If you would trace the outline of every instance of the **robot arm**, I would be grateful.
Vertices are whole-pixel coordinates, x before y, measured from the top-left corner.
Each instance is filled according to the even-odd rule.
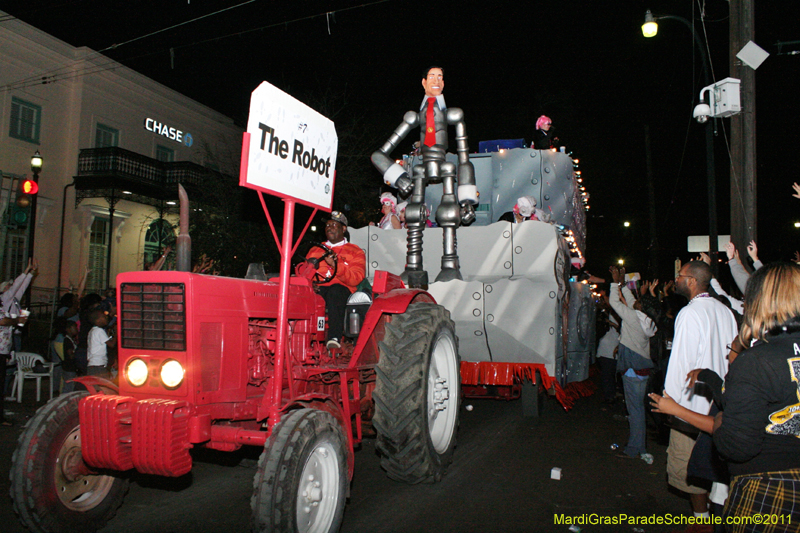
[[[469,160],[469,149],[468,145],[463,111],[458,108],[448,108],[447,113],[447,118],[448,124],[455,124],[457,155],[458,153],[458,169],[457,173],[458,183],[458,198],[463,207],[478,205],[478,193],[474,173],[474,168],[472,164]],[[474,219],[474,209],[466,209],[473,212],[472,218]]]
[[[388,156],[406,136],[413,127],[417,126],[419,121],[418,114],[410,111],[405,114],[403,122],[398,126],[390,137],[381,148],[372,154],[371,159],[374,165],[382,174],[386,184],[398,189],[404,196],[410,193],[413,185],[404,168]]]

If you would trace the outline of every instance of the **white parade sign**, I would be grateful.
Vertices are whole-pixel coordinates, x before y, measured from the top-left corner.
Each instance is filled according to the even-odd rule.
[[[333,122],[296,99],[265,81],[252,94],[247,129],[244,138],[240,176],[240,185],[284,197],[292,198],[303,204],[330,211],[332,206],[338,139]]]

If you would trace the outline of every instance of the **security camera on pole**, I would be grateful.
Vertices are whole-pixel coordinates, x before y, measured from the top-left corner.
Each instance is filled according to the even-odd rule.
[[[700,92],[700,102],[694,109],[693,116],[700,124],[705,123],[709,117],[728,117],[737,114],[741,111],[739,85],[740,87],[740,80],[729,77],[703,88]]]

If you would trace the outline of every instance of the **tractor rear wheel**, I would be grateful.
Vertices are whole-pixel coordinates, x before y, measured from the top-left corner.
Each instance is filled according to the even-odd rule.
[[[23,525],[35,533],[92,532],[103,527],[114,515],[121,504],[128,489],[128,479],[89,472],[82,459],[78,403],[88,392],[82,391],[65,394],[49,402],[39,409],[20,435],[16,449],[13,453],[10,476],[13,507]]]
[[[373,423],[377,433],[377,447],[382,456],[381,464],[390,478],[409,483],[432,482],[439,481],[452,461],[456,440],[460,395],[460,361],[454,323],[446,309],[436,304],[419,303],[410,305],[405,313],[394,315],[387,324],[384,340],[379,343],[380,357],[376,370],[377,380],[373,396],[376,408]]]
[[[287,414],[273,430],[260,457],[254,481],[254,490],[251,501],[253,532],[329,533],[338,531],[343,517],[348,479],[347,454],[347,439],[338,420],[328,412],[316,409],[300,409]]]

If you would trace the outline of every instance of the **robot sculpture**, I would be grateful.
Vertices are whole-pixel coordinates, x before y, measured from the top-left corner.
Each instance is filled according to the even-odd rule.
[[[444,85],[443,70],[438,67],[430,67],[421,82],[426,94],[419,112],[410,111],[405,114],[403,121],[381,148],[372,154],[371,159],[376,168],[382,173],[385,183],[397,189],[403,197],[410,195],[406,209],[407,241],[407,254],[405,271],[403,277],[411,288],[425,288],[428,284],[428,276],[423,267],[422,252],[422,233],[426,224],[427,215],[424,203],[425,189],[428,183],[441,181],[443,189],[441,204],[436,211],[435,220],[443,230],[443,252],[440,272],[435,281],[448,281],[461,278],[457,248],[456,230],[462,224],[467,225],[475,220],[475,205],[479,204],[473,165],[469,160],[467,139],[463,111],[457,108],[447,108],[442,94]],[[390,159],[390,154],[412,129],[420,125],[421,164],[414,165],[410,179],[404,167]],[[455,125],[458,160],[458,165],[445,160],[448,143],[448,125]],[[456,176],[458,180],[457,196],[455,186]]]

